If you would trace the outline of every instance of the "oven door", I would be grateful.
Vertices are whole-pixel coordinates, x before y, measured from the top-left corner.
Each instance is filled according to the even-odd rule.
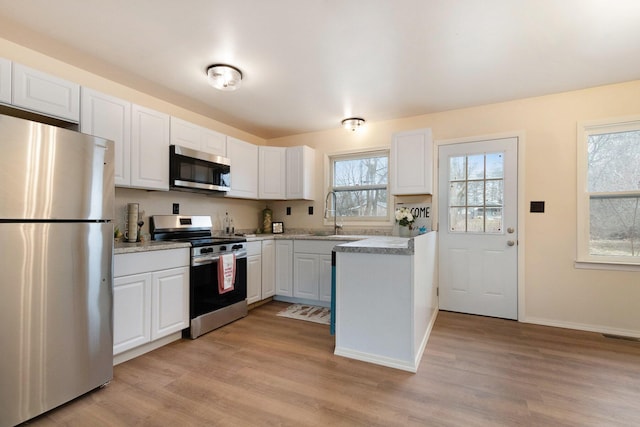
[[[247,257],[238,257],[236,261],[234,289],[225,293],[220,294],[218,290],[218,265],[219,261],[215,260],[211,263],[191,267],[190,274],[190,318],[192,319],[232,305],[247,299]]]

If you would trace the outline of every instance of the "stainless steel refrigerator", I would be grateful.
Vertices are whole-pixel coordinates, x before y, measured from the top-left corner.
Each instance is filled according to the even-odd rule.
[[[11,426],[32,418],[109,382],[113,377],[112,270],[114,194],[113,142],[71,131],[0,114],[0,426]]]

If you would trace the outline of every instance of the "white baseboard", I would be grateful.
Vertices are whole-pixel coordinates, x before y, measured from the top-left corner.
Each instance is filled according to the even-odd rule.
[[[421,343],[420,347],[415,359],[414,364],[416,367],[416,372],[421,360],[429,338],[439,312],[437,307],[433,312],[431,318],[428,323],[426,331]]]
[[[411,372],[413,373],[417,372],[417,365],[408,361],[397,359],[389,358],[377,355],[357,351],[343,348],[336,347],[334,353],[336,355],[345,357],[370,363],[393,368]]]
[[[640,331],[606,327],[605,326],[568,322],[554,320],[527,316],[525,319],[520,320],[521,322],[569,329],[615,335],[634,338],[640,338]]]

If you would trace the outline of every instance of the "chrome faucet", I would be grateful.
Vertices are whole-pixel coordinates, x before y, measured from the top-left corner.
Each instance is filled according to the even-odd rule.
[[[325,201],[325,205],[324,218],[328,220],[328,215],[330,211],[329,208],[329,197],[332,196],[333,208],[331,211],[333,213],[334,225],[334,235],[338,235],[338,230],[342,228],[342,226],[337,224],[337,220],[338,212],[336,206],[337,201],[336,200],[336,195],[335,191],[329,191],[326,197]]]

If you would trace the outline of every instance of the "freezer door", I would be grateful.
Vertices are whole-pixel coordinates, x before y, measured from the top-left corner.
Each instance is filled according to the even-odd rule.
[[[28,223],[22,224],[0,223],[0,319],[0,347],[2,355],[0,366],[0,426],[15,425],[66,402],[111,380],[113,374],[112,271],[113,227],[111,223]]]
[[[0,220],[13,219],[113,219],[114,211],[114,163],[113,142],[64,129],[12,117],[0,115]]]

